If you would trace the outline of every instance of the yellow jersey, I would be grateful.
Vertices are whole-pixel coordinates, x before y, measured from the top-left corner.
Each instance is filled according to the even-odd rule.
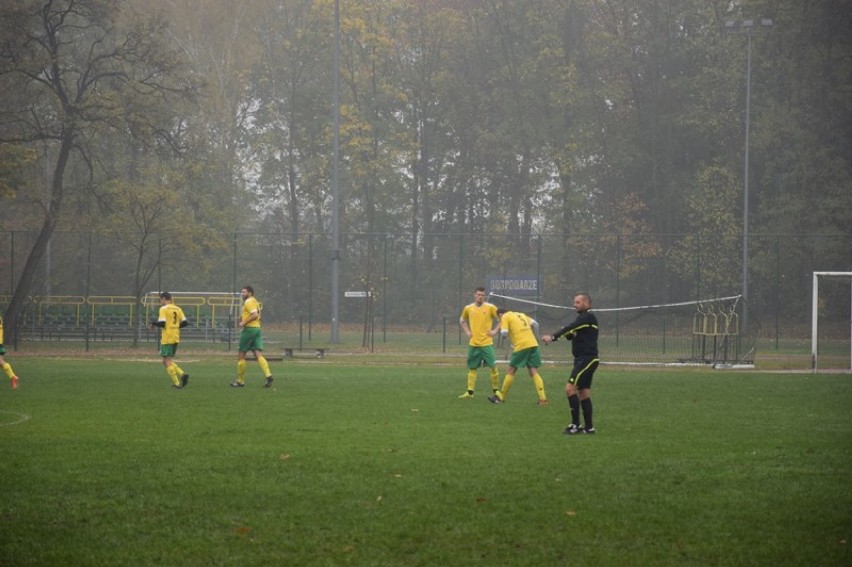
[[[243,302],[241,317],[241,321],[245,321],[251,314],[256,312],[258,316],[254,321],[244,325],[245,328],[261,327],[260,315],[261,309],[259,302],[255,297],[251,296]]]
[[[525,349],[539,346],[533,328],[536,322],[524,313],[508,311],[502,315],[501,326],[501,331],[506,331],[515,351],[519,351]]]
[[[0,318],[0,345],[4,344],[3,341],[3,321],[1,316]]]
[[[493,339],[488,333],[493,327],[493,323],[498,319],[497,314],[497,307],[491,303],[485,302],[479,307],[475,302],[464,307],[459,321],[467,321],[471,334],[469,345],[475,347],[493,345]]]
[[[186,320],[184,313],[180,307],[172,303],[160,306],[158,320],[166,325],[162,327],[161,344],[178,344],[180,341],[180,326],[181,322]]]

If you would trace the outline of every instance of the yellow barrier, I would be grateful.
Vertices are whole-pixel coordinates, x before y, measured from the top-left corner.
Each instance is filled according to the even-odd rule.
[[[217,317],[216,310],[224,307],[227,311],[240,305],[240,299],[239,294],[224,292],[171,292],[173,302],[186,310],[186,306],[195,307],[195,324],[201,320],[202,310],[205,306],[210,306],[210,319],[211,325],[215,326]],[[142,302],[146,307],[146,320],[149,316],[149,308],[156,306],[159,310],[159,292],[149,292],[142,298]]]
[[[91,322],[92,326],[96,326],[95,310],[97,306],[113,305],[116,306],[128,306],[128,325],[132,327],[133,319],[133,309],[136,302],[136,298],[132,296],[89,296],[87,299],[87,303],[91,304]]]
[[[35,296],[31,299],[37,307],[36,312],[37,324],[42,326],[44,318],[45,311],[52,306],[75,306],[75,326],[80,326],[81,311],[81,307],[86,301],[84,297],[80,296]]]
[[[97,310],[108,306],[127,307],[127,326],[133,326],[134,307],[138,304],[134,296],[102,295],[96,296],[56,296],[36,296],[27,299],[35,308],[37,325],[44,325],[51,307],[70,306],[74,308],[74,325],[79,327],[82,323],[81,317],[83,306],[90,305],[90,324],[95,327],[98,321]],[[230,310],[240,307],[241,301],[239,295],[225,292],[213,292],[208,296],[203,292],[196,292],[192,295],[173,292],[174,303],[185,309],[194,308],[196,326],[201,321],[204,307],[210,306],[210,322],[215,327],[217,316],[217,308],[225,311],[225,319]],[[141,298],[140,304],[144,306],[147,321],[151,310],[155,316],[160,306],[158,292],[149,292]],[[10,300],[11,296],[0,294],[0,303]]]

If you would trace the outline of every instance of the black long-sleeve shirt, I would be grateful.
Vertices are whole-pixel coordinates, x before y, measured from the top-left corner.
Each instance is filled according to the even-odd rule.
[[[575,358],[588,357],[598,357],[598,322],[595,315],[590,311],[586,311],[578,314],[576,319],[552,335],[554,342],[564,335],[567,339],[572,341],[572,353]]]

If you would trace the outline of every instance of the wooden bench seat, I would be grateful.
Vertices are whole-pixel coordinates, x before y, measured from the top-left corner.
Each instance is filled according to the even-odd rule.
[[[313,356],[317,358],[324,358],[325,353],[328,349],[324,347],[284,347],[283,350],[285,358],[291,358],[299,354],[304,354],[309,356]]]

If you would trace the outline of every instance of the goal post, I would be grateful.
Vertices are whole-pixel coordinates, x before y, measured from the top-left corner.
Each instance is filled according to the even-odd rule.
[[[852,272],[819,271],[813,272],[812,291],[812,319],[811,352],[812,370],[815,374],[820,367],[820,342],[819,329],[821,300],[820,291],[820,279],[845,279],[849,280],[848,311],[844,305],[843,312],[832,313],[839,317],[848,316],[848,326],[844,329],[848,343],[848,358],[845,365],[847,370],[852,370]],[[826,311],[833,311],[830,307]],[[822,300],[826,296],[824,292]]]

